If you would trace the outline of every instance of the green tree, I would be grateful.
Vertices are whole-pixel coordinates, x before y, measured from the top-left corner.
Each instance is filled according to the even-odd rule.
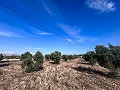
[[[50,60],[50,54],[46,54],[45,57],[46,60]]]
[[[26,72],[29,73],[34,71],[34,63],[32,59],[32,54],[30,52],[26,52],[23,54],[21,54],[21,59],[22,61],[21,68],[25,69]]]
[[[60,64],[61,54],[61,52],[55,51],[56,52],[51,53],[50,58],[53,62],[54,61],[55,64]]]
[[[116,77],[118,73],[117,69],[120,68],[120,46],[114,46],[110,44],[109,43],[109,47],[104,47],[106,46],[100,45],[96,46],[95,50],[96,52],[97,60],[101,66],[106,67],[104,68],[109,68],[111,72],[108,74],[111,76]]]
[[[72,55],[68,55],[68,59],[71,60],[73,59],[73,56]]]
[[[27,51],[28,52],[26,52],[23,54],[21,54],[21,60],[23,60],[29,57],[32,58],[32,54],[31,53]]]
[[[62,55],[62,59],[65,61],[69,60],[68,59],[68,55]]]
[[[34,70],[37,71],[38,71],[38,70],[43,68],[43,61],[44,57],[40,51],[37,51],[34,56],[35,57],[33,57],[35,62],[34,65]]]
[[[25,58],[23,61],[22,66],[21,64],[22,68],[25,68],[25,70],[28,74],[29,73],[34,71],[34,65],[33,67],[34,64],[32,60],[32,58],[28,57],[29,58]]]
[[[0,57],[0,62],[3,58],[3,54],[1,52]]]

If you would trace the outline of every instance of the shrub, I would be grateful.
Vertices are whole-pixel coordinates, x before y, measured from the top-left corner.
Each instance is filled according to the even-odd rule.
[[[68,59],[71,60],[73,59],[73,56],[72,55],[68,55]]]
[[[55,64],[60,64],[61,54],[61,52],[55,51],[56,52],[51,53],[50,58],[53,62],[54,61]]]
[[[35,60],[34,67],[35,71],[39,71],[38,70],[43,68],[43,61],[44,57],[40,51],[37,51],[35,55],[34,56],[34,62]]]
[[[120,76],[118,72],[119,71],[114,70],[108,73],[109,78],[110,77],[113,78],[120,78]]]
[[[28,73],[30,73],[34,71],[34,68],[31,64],[30,66],[26,66],[25,71]]]
[[[29,57],[32,58],[32,54],[31,53],[27,51],[28,52],[26,52],[23,54],[21,54],[21,60],[25,59]]]
[[[106,47],[102,45],[97,45],[95,49],[96,53],[96,57],[99,64],[100,65],[106,68],[109,68],[111,72],[107,74],[112,77],[117,77],[119,72],[115,70],[118,68],[120,68],[120,46],[114,46],[110,44],[109,43],[109,47]]]
[[[1,52],[0,57],[0,62],[3,58],[3,54]]]
[[[43,61],[44,57],[40,51],[37,51],[34,56],[33,59],[34,57],[34,61],[37,61],[43,63]]]
[[[96,64],[97,60],[95,59],[90,59],[89,62],[89,64],[93,66],[94,65]]]
[[[37,71],[43,69],[43,63],[41,63],[37,61],[34,63],[34,70]]]
[[[54,53],[55,52],[51,53],[50,58],[53,62],[54,60],[56,57],[55,58],[56,54]]]
[[[62,59],[65,61],[69,60],[68,59],[68,55],[62,55]]]
[[[50,55],[48,54],[46,54],[45,57],[46,60],[50,60]]]
[[[56,55],[54,61],[55,64],[60,64],[60,58],[62,58],[58,55]]]
[[[21,65],[22,68],[25,68],[25,70],[28,74],[29,73],[34,71],[34,66],[33,68],[34,62],[33,64],[32,58],[29,57],[24,59],[22,64]]]

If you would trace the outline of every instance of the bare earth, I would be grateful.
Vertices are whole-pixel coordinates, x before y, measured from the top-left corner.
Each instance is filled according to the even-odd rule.
[[[71,60],[66,62],[61,62],[61,64],[59,65],[52,64],[47,61],[45,61],[44,65],[44,69],[40,71],[31,73],[26,73],[22,72],[22,70],[20,66],[21,61],[4,62],[0,63],[0,90],[120,90],[120,80],[118,79],[116,79],[108,78],[106,73],[110,70],[108,70],[98,65],[94,66],[93,67],[86,62],[87,63],[83,63],[80,58],[75,60]]]

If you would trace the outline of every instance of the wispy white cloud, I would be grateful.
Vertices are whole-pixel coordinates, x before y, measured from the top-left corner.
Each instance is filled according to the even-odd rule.
[[[0,36],[11,37],[26,37],[20,34],[24,33],[23,32],[20,28],[14,27],[6,23],[2,22],[0,22]]]
[[[80,34],[80,29],[76,27],[74,27],[64,24],[58,24],[58,26],[68,34],[72,36],[75,36]]]
[[[48,14],[50,14],[50,15],[55,15],[55,13],[53,11],[52,9],[54,9],[54,8],[52,8],[53,7],[49,0],[49,3],[47,3],[48,1],[44,0],[39,1],[41,2],[42,6]],[[52,8],[52,9],[51,8]]]
[[[40,35],[51,35],[53,33],[42,32],[37,33]]]
[[[104,12],[115,11],[116,9],[115,3],[110,0],[87,0],[86,5],[90,8],[97,10],[101,12]]]
[[[39,29],[29,26],[25,26],[30,29],[31,29],[32,33],[40,35],[50,35],[54,33],[51,33],[39,30]]]
[[[75,37],[77,38],[77,42],[79,43],[86,42],[90,42],[88,41],[93,42],[97,41],[97,38],[84,37],[83,37],[77,36],[79,37]]]
[[[68,42],[75,43],[74,41],[70,39],[66,39]]]
[[[70,39],[68,39],[66,40],[72,43],[76,43],[74,42],[78,43],[81,43],[91,41],[89,42],[94,42],[98,39],[95,38],[87,37],[80,35],[81,30],[79,29],[81,28],[74,27],[64,24],[58,24],[60,28],[64,31],[70,36],[71,36],[72,39],[74,39],[74,41]]]
[[[6,31],[0,31],[0,36],[13,37],[24,37],[16,34],[17,33]]]

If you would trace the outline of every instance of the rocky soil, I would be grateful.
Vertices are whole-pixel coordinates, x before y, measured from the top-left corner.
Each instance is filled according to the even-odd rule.
[[[72,60],[65,62],[61,62],[61,64],[60,65],[56,65],[48,62],[49,61],[45,61],[44,65],[44,69],[40,71],[36,72],[28,73],[23,72],[20,66],[21,61],[3,62],[0,63],[0,90],[120,90],[120,80],[118,79],[109,78],[106,74],[110,71],[98,65],[92,66],[87,63],[89,62],[82,62],[81,59],[75,59],[77,60]]]

